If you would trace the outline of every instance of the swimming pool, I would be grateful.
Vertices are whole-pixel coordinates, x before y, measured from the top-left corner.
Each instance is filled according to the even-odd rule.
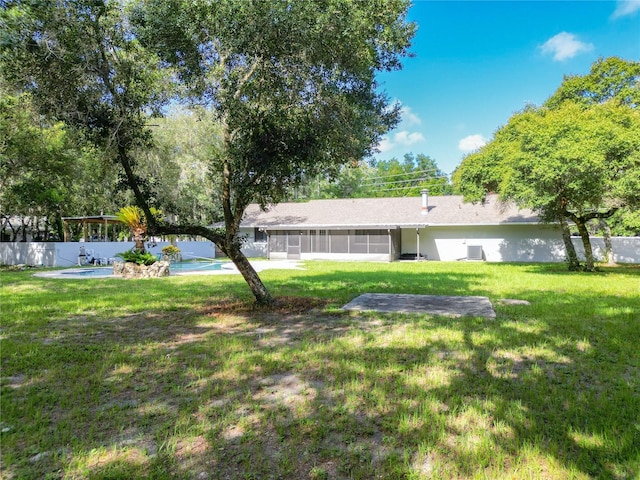
[[[190,261],[186,262],[178,262],[170,264],[170,271],[175,271],[179,273],[191,271],[204,271],[221,270],[223,267],[223,265],[230,265],[230,262],[202,261]]]
[[[218,271],[226,270],[226,273],[233,273],[234,265],[230,262],[208,261],[189,261],[185,262],[170,263],[170,275],[206,274]],[[75,279],[92,278],[119,278],[113,276],[113,267],[80,267],[34,274],[39,277]]]

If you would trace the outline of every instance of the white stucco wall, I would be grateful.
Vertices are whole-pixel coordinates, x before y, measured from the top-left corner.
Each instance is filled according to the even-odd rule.
[[[554,262],[563,261],[565,256],[563,244],[560,231],[554,227],[542,225],[497,225],[495,226],[471,227],[428,227],[420,229],[420,253],[427,256],[428,260],[453,261],[467,259],[467,246],[482,246],[484,260],[496,262]],[[402,229],[402,253],[416,253],[417,245],[416,229]]]
[[[268,246],[266,241],[262,242],[254,242],[254,228],[239,228],[239,235],[244,236],[244,241],[243,245],[241,249],[242,253],[248,258],[266,258],[268,251]],[[286,253],[285,256],[286,259]]]
[[[561,262],[565,260],[565,250],[560,232],[556,227],[548,225],[500,225],[481,227],[429,227],[420,229],[420,253],[427,256],[428,260],[452,261],[467,259],[467,245],[481,245],[485,261],[502,262]],[[614,259],[620,263],[640,263],[640,237],[613,237]],[[322,253],[309,254],[301,253],[301,259],[359,260],[366,261],[389,261],[388,255],[358,255]],[[416,253],[417,243],[416,228],[401,230],[401,253]],[[243,250],[248,257],[267,257],[267,243],[254,243],[248,240]],[[599,237],[590,237],[596,260],[603,260],[603,239]],[[572,238],[579,257],[584,259],[584,251],[580,237]],[[270,252],[270,259],[287,259],[287,252]],[[248,238],[251,238],[252,232],[247,231]]]

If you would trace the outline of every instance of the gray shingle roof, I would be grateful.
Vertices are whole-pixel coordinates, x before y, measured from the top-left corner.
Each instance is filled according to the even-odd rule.
[[[263,213],[258,205],[252,204],[247,209],[242,223],[242,227],[260,227],[274,229],[289,229],[322,228],[326,229],[411,227],[428,225],[437,226],[491,225],[506,224],[538,223],[538,218],[532,210],[518,209],[515,205],[502,203],[495,196],[489,196],[485,205],[479,204],[464,203],[461,196],[429,196],[429,209],[426,215],[421,214],[421,197],[370,198],[314,200],[298,203],[282,203],[269,208]]]

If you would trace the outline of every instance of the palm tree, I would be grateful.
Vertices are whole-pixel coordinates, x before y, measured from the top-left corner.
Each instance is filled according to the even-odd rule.
[[[144,253],[145,251],[144,242],[146,238],[147,228],[146,219],[142,210],[136,206],[128,206],[120,209],[116,216],[121,222],[128,226],[132,234],[135,243],[134,250],[140,253]],[[151,213],[155,215],[159,213],[156,209],[152,209]]]

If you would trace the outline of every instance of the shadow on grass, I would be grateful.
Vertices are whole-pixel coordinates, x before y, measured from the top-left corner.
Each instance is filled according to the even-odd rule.
[[[618,264],[613,266],[609,266],[601,264],[596,264],[594,272],[578,271],[570,271],[565,263],[533,263],[526,265],[525,270],[533,273],[544,274],[574,275],[595,276],[604,276],[613,274],[634,277],[640,277],[640,265],[632,264]]]
[[[525,288],[512,292],[533,305],[497,307],[498,320],[433,318],[425,316],[262,312],[245,307],[250,300],[240,282],[198,282],[152,283],[154,292],[136,291],[131,283],[37,285],[43,295],[35,309],[52,315],[28,322],[33,310],[15,310],[23,329],[4,329],[3,375],[11,374],[2,391],[2,422],[12,430],[2,435],[4,465],[19,478],[287,478],[403,478],[420,475],[468,477],[481,470],[500,477],[521,472],[536,479],[576,475],[600,478],[633,478],[640,470],[638,415],[640,408],[640,364],[636,347],[639,325],[637,297],[542,292]],[[383,273],[383,279],[366,272],[341,272],[270,280],[278,292],[303,294],[308,291],[331,301],[370,291],[433,294],[483,294],[482,275],[440,274],[425,281],[424,274]],[[66,315],[75,300],[63,306],[55,303],[56,289],[78,291],[77,314]],[[26,291],[15,301],[29,303]],[[114,301],[125,293],[126,305]],[[107,303],[94,313],[92,304]]]
[[[437,272],[411,272],[383,269],[379,271],[358,271],[338,270],[328,273],[316,273],[312,271],[291,276],[285,283],[266,279],[279,294],[288,295],[300,294],[304,292],[312,292],[314,296],[330,298],[332,302],[341,306],[347,303],[357,296],[366,293],[393,293],[416,294],[445,295],[475,295],[488,293],[482,288],[482,275],[475,273]]]
[[[13,294],[15,304],[27,304],[37,302],[37,306],[47,311],[50,320],[59,314],[63,317],[76,306],[81,309],[90,304],[109,305],[113,313],[137,311],[166,307],[168,300],[170,308],[181,308],[222,299],[239,299],[251,302],[253,298],[247,286],[239,275],[188,277],[130,281],[107,279],[57,280],[36,278],[32,280],[37,286]],[[275,296],[300,296],[308,293],[315,297],[330,299],[334,306],[341,306],[363,293],[398,293],[444,295],[472,295],[488,293],[482,283],[483,275],[478,273],[437,271],[424,273],[393,269],[396,265],[383,263],[382,268],[366,271],[352,271],[339,269],[329,272],[318,273],[311,271],[263,272],[264,282]],[[74,298],[65,294],[74,291]]]

